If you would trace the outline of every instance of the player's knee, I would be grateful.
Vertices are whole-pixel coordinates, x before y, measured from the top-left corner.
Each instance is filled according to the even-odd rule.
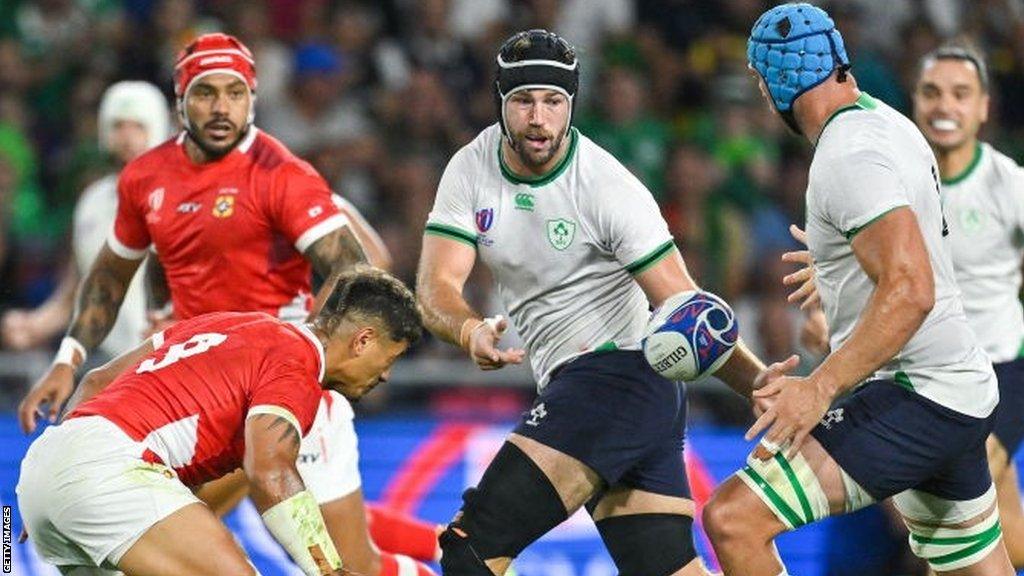
[[[716,493],[705,505],[701,514],[702,523],[705,531],[710,539],[716,543],[723,540],[728,536],[727,532],[730,526],[736,525],[736,507],[720,494]]]
[[[492,572],[485,563],[480,554],[474,546],[469,534],[451,524],[440,536],[439,540],[442,551],[442,557],[440,563],[444,576],[493,576]]]
[[[567,513],[560,496],[545,474],[520,448],[507,442],[492,461],[476,489],[468,489],[463,496],[464,503],[457,520],[452,523],[442,538],[443,562],[450,555],[446,545],[456,551],[457,556],[450,561],[467,562],[475,555],[480,561],[496,558],[514,558],[528,545],[567,518]]]
[[[596,522],[598,530],[621,576],[643,576],[661,574],[673,574],[691,562],[696,556],[692,538],[692,517],[677,514],[634,514],[604,518]]]

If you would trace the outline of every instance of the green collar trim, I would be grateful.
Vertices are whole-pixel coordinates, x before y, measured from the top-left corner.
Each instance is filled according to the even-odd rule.
[[[842,107],[833,112],[824,123],[819,133],[817,140],[819,140],[825,129],[836,117],[845,112],[853,110],[873,110],[877,108],[878,104],[876,100],[866,92],[861,92],[857,100],[853,103]]]
[[[967,167],[957,175],[948,179],[942,178],[941,183],[945,186],[958,184],[970,176],[980,163],[982,156],[982,147],[980,142],[976,142],[973,158]]]
[[[565,171],[572,160],[576,152],[578,141],[578,130],[574,127],[570,129],[570,139],[569,148],[565,155],[551,171],[544,175],[532,177],[525,177],[515,174],[506,164],[504,160],[502,151],[501,140],[499,140],[498,155],[500,170],[504,178],[514,184],[524,184],[535,188],[543,186],[548,184],[557,178]]]

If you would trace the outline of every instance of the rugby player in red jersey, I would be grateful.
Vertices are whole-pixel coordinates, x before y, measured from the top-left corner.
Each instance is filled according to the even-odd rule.
[[[17,492],[20,511],[39,555],[66,573],[102,574],[120,570],[129,576],[198,575],[250,575],[257,574],[222,522],[189,490],[241,467],[250,483],[252,499],[269,531],[307,575],[346,574],[315,498],[304,484],[296,466],[301,437],[310,431],[324,390],[333,390],[354,401],[388,377],[391,365],[422,333],[421,319],[413,295],[400,281],[374,268],[341,273],[328,300],[311,323],[296,326],[263,313],[218,312],[179,322],[84,378],[61,425],[49,427],[32,445],[23,459]]]
[[[312,310],[311,271],[326,277],[367,259],[358,238],[374,232],[336,203],[326,183],[315,170],[253,124],[257,78],[251,53],[239,40],[224,34],[205,34],[194,41],[179,54],[175,69],[175,93],[183,132],[133,161],[123,170],[118,183],[118,212],[111,235],[79,289],[77,309],[53,365],[19,406],[19,419],[27,433],[34,429],[40,405],[48,402],[51,421],[73,388],[74,372],[113,324],[129,282],[149,248],[155,250],[163,266],[176,320],[182,320],[213,311],[262,311],[289,322],[301,322]],[[405,556],[378,553],[367,532],[351,407],[341,395],[325,395],[316,423],[304,444],[299,469],[322,508],[333,540],[350,568],[371,576],[401,576],[431,573],[426,567]],[[398,521],[373,522],[375,530],[400,530],[413,536],[404,540],[420,543],[420,557],[434,558],[437,548],[433,525]],[[227,487],[217,498],[237,501],[238,491]],[[223,512],[223,502],[210,501],[212,507]],[[245,486],[239,475],[233,486]]]

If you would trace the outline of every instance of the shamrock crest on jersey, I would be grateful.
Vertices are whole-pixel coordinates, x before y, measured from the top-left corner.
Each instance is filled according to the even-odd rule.
[[[569,247],[573,240],[575,234],[576,226],[574,222],[560,217],[559,219],[547,221],[547,230],[548,238],[552,246],[558,250],[562,251]]]

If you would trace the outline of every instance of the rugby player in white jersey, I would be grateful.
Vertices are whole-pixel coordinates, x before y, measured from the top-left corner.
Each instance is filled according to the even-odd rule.
[[[763,14],[754,25],[748,46],[748,62],[758,76],[762,92],[789,126],[816,146],[807,188],[807,238],[823,308],[832,331],[830,356],[806,378],[783,377],[754,392],[765,410],[747,436],[767,431],[744,469],[721,485],[703,512],[704,523],[726,575],[763,576],[787,574],[773,545],[777,534],[890,497],[909,528],[911,549],[939,573],[961,575],[1013,575],[1001,535],[994,487],[986,463],[985,440],[991,430],[998,397],[995,375],[964,314],[954,278],[939,195],[938,168],[926,140],[908,119],[856,88],[840,33],[823,10],[803,3],[779,5]]]
[[[86,275],[105,242],[116,213],[118,172],[113,172],[93,182],[81,193],[74,210],[71,259],[60,283],[46,302],[32,310],[8,310],[0,319],[0,334],[5,345],[18,351],[42,346],[66,328],[73,312],[75,291],[80,279]],[[166,99],[156,86],[143,81],[123,81],[111,85],[104,93],[100,101],[97,125],[99,148],[110,155],[118,170],[144,152],[163,142],[170,134],[170,116]],[[99,347],[103,355],[112,358],[135,346],[142,338],[147,326],[143,275],[139,274],[132,280],[114,325]]]
[[[638,576],[703,573],[690,536],[694,508],[682,462],[686,409],[685,386],[659,377],[646,362],[638,347],[652,306],[677,293],[697,289],[649,191],[614,158],[571,126],[579,72],[575,51],[564,39],[541,29],[515,34],[498,51],[495,89],[499,120],[454,155],[444,172],[426,228],[417,285],[427,327],[437,336],[464,349],[483,370],[521,362],[528,353],[540,391],[538,398],[490,464],[477,487],[466,491],[462,508],[441,537],[443,574],[450,576],[488,576],[502,573],[522,550],[585,504],[621,575]],[[494,273],[502,301],[527,349],[499,349],[497,344],[509,321],[502,318],[483,319],[461,296],[464,285],[478,257]],[[767,369],[741,344],[717,375],[749,399],[752,388],[767,383],[795,364],[796,357]]]
[[[942,204],[951,231],[948,239],[956,281],[960,288],[967,320],[990,358],[999,383],[999,401],[993,430],[987,441],[989,468],[995,483],[1001,523],[1008,554],[1015,569],[1024,568],[1024,522],[1017,470],[1012,458],[1024,437],[1024,314],[1019,296],[1022,282],[1021,268],[1024,255],[1024,171],[1015,161],[978,139],[978,131],[988,117],[989,77],[981,54],[967,46],[947,45],[932,52],[923,59],[914,93],[914,119],[936,154],[942,187]]]

